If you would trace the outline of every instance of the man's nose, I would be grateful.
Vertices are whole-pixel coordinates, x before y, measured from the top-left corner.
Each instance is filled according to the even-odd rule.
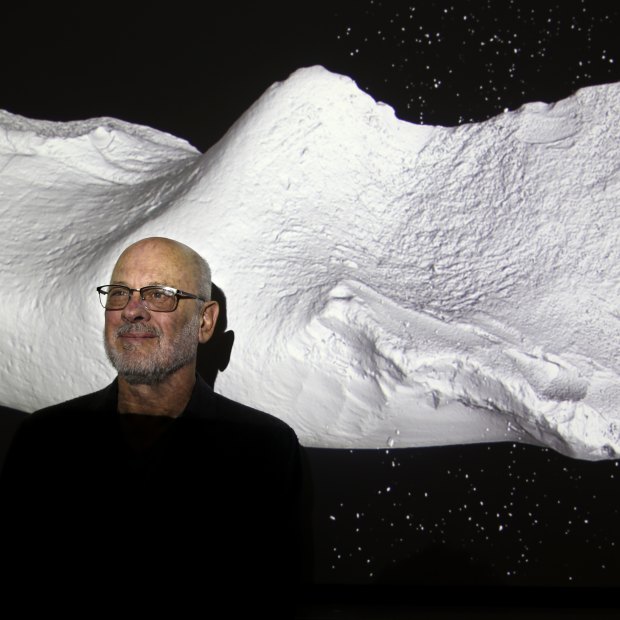
[[[145,303],[141,298],[139,291],[133,290],[130,293],[130,297],[128,303],[122,311],[122,317],[131,322],[150,319],[150,314],[145,305]]]

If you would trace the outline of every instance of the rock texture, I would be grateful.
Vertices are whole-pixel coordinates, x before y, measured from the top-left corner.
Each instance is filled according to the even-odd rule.
[[[104,386],[113,376],[100,342],[104,317],[94,287],[106,283],[118,252],[136,239],[156,234],[175,238],[201,251],[211,263],[215,281],[227,295],[229,326],[237,335],[229,368],[217,378],[216,390],[281,417],[294,427],[305,445],[342,448],[404,447],[509,440],[539,443],[579,458],[600,459],[620,456],[620,263],[619,259],[620,135],[620,84],[589,87],[556,104],[533,103],[482,123],[450,128],[411,125],[396,118],[391,108],[362,93],[350,79],[316,67],[296,71],[286,82],[274,84],[205,155],[183,141],[154,130],[107,118],[64,124],[30,120],[3,112],[0,116],[0,206],[2,268],[0,404],[29,411]]]

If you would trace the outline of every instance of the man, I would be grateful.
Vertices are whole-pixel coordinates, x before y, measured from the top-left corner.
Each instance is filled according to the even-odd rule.
[[[219,396],[196,373],[197,347],[211,338],[218,316],[218,304],[212,300],[209,265],[191,248],[167,238],[148,238],[131,245],[122,253],[113,270],[110,285],[97,287],[105,313],[104,343],[108,358],[119,374],[116,380],[103,390],[36,412],[21,425],[7,458],[2,479],[6,525],[10,532],[12,561],[40,578],[40,583],[87,589],[101,600],[122,590],[145,605],[156,590],[158,602],[200,598],[208,608],[264,605],[271,609],[289,593],[300,573],[300,505],[301,471],[300,449],[294,432],[282,421]],[[222,595],[230,586],[253,588],[256,598],[230,600]]]

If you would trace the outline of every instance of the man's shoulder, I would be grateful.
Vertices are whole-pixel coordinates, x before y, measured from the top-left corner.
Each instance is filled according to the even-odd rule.
[[[251,493],[260,489],[261,493],[275,492],[278,497],[282,489],[287,488],[294,495],[297,491],[301,474],[301,448],[295,431],[284,421],[270,414],[213,392],[212,411],[204,418],[211,420],[203,427],[205,431],[203,437],[210,446],[210,456],[217,459],[226,456],[229,479],[239,478],[244,480],[244,485],[256,485],[253,491],[248,488],[247,493]]]
[[[115,399],[116,389],[115,381],[103,389],[39,409],[29,416],[29,420],[33,423],[41,424],[50,421],[56,422],[63,419],[73,420],[76,416],[83,417],[83,413],[106,410],[107,403]]]
[[[252,427],[276,429],[282,432],[292,432],[290,426],[280,419],[270,414],[233,400],[220,394],[213,392],[217,414],[220,419],[229,419],[244,425]]]
[[[217,393],[203,381],[199,380],[197,388],[197,400],[192,403],[192,410],[186,418],[189,429],[192,420],[200,420],[205,423],[199,427],[210,437],[219,437],[231,448],[249,454],[257,453],[274,455],[295,454],[299,449],[299,442],[293,429],[282,420],[270,414]]]
[[[24,467],[39,466],[43,463],[53,469],[53,464],[58,462],[62,455],[74,455],[80,446],[87,445],[89,441],[96,441],[105,425],[100,424],[102,416],[93,413],[106,410],[101,405],[107,395],[107,388],[41,409],[25,417],[22,421],[14,436],[7,459],[10,466]]]
[[[195,391],[196,398],[189,404],[190,416],[196,415],[196,410],[200,411],[197,416],[216,422],[246,428],[252,431],[264,430],[278,434],[295,434],[290,426],[280,419],[270,414],[239,402],[218,393],[198,375]]]

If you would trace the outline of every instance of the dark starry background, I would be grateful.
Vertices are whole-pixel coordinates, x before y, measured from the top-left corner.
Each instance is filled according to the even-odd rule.
[[[317,64],[352,77],[364,91],[394,107],[398,117],[416,123],[452,125],[482,120],[530,101],[556,101],[587,85],[620,81],[619,10],[604,2],[581,0],[543,1],[473,0],[399,2],[368,0],[359,2],[291,3],[285,8],[268,3],[229,3],[226,8],[181,4],[163,11],[150,4],[138,9],[108,4],[84,13],[29,7],[3,9],[1,108],[30,117],[61,121],[105,115],[152,126],[185,138],[201,150],[208,149],[269,85],[300,67]],[[445,585],[620,586],[620,469],[617,462],[585,463],[531,446],[499,444],[402,450],[350,451],[311,450],[310,454],[315,484],[316,578],[321,583]]]

